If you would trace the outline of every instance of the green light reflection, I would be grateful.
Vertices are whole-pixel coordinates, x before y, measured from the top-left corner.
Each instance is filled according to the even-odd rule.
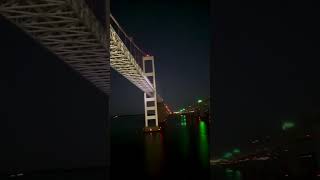
[[[189,148],[189,143],[190,139],[189,138],[189,133],[188,129],[186,125],[187,125],[186,120],[186,115],[181,115],[181,120],[180,118],[181,123],[180,134],[180,145],[181,153],[182,153],[184,158],[187,158],[189,151],[188,153],[190,146]]]
[[[186,126],[187,124],[186,119],[186,115],[181,115],[180,118],[181,116],[180,123],[181,126]]]
[[[242,175],[240,171],[238,170],[233,170],[229,168],[227,168],[226,170],[225,168],[225,173],[226,179],[231,180],[242,180]]]
[[[209,156],[208,139],[207,126],[204,121],[200,121],[199,126],[200,145],[200,156],[202,164],[205,167],[209,167]]]
[[[235,172],[234,176],[235,178],[233,179],[237,180],[241,180],[242,179],[242,175],[240,171],[238,170],[236,171]]]

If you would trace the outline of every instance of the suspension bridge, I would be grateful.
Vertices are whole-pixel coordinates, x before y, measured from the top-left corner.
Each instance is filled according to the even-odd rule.
[[[144,93],[145,125],[145,129],[148,131],[160,130],[158,116],[158,103],[163,103],[163,100],[157,92],[156,84],[155,61],[154,57],[147,54],[140,49],[126,33],[120,25],[112,15],[107,15],[106,23],[100,22],[84,0],[0,0],[0,14],[8,20],[20,28],[35,40],[48,49],[81,75],[106,94],[110,96],[111,90],[110,67],[118,72],[127,79]],[[172,114],[171,110],[165,105],[167,113]]]

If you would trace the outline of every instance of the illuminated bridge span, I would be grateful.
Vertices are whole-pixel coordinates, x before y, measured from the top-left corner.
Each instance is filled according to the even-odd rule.
[[[110,94],[110,66],[144,92],[145,116],[145,126],[149,128],[149,120],[155,121],[155,126],[158,127],[158,112],[157,103],[164,101],[157,93],[155,77],[155,72],[154,57],[148,55],[138,48],[129,36],[124,31],[116,20],[111,16],[105,21],[109,22],[105,27],[99,22],[84,0],[0,0],[0,14],[23,30],[33,38],[56,55],[106,94]],[[151,68],[147,68],[147,63],[151,64]]]

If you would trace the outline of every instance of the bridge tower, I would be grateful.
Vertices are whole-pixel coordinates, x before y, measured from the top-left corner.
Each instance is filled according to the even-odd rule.
[[[154,92],[150,93],[144,93],[144,97],[145,115],[145,131],[156,131],[160,130],[158,123],[158,117],[157,98],[157,94],[155,76],[155,71],[154,56],[148,56],[143,56],[143,71],[145,75],[149,80],[154,88]],[[155,126],[149,126],[149,121],[155,121]],[[147,66],[147,65],[151,65],[152,66]]]

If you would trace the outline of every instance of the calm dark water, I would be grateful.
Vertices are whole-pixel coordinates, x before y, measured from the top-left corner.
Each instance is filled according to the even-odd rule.
[[[298,176],[291,175],[289,174],[284,172],[280,172],[274,168],[270,167],[266,167],[258,169],[256,168],[245,168],[247,169],[232,168],[212,167],[211,170],[211,179],[214,180],[316,180],[320,179],[320,177],[316,175],[308,174],[310,175]]]
[[[269,160],[265,161],[253,161],[242,164],[235,165],[219,166],[212,166],[210,172],[211,170],[211,179],[214,180],[316,180],[320,179],[320,176],[317,171],[313,171],[311,167],[304,166],[297,168],[292,171],[289,171],[283,168],[283,164],[282,164],[277,160]],[[295,168],[293,164],[286,164],[286,166],[291,166],[291,168]]]
[[[210,174],[209,161],[209,144],[208,146],[209,129],[207,123],[197,117],[188,117],[180,116],[176,118],[169,119],[166,127],[162,133],[145,134],[141,131],[144,124],[144,116],[132,116],[130,117],[120,117],[112,120],[111,153],[111,179],[136,178],[148,179],[146,178],[159,179],[177,178],[180,179],[208,179]]]
[[[0,177],[0,179],[31,179],[35,180],[39,179],[60,180],[66,179],[87,180],[109,179],[111,173],[111,179],[154,179],[210,179],[209,152],[209,131],[208,124],[202,119],[195,117],[180,116],[168,120],[167,124],[162,132],[147,134],[143,133],[142,129],[144,126],[144,116],[128,116],[116,118],[111,120],[111,168],[101,167],[86,168],[82,169],[62,170],[43,172],[28,173],[18,177]]]
[[[309,172],[305,172],[306,176],[294,176],[287,172],[281,170],[281,163],[274,161],[260,161],[250,162],[244,165],[238,165],[231,167],[209,166],[209,126],[204,119],[199,119],[199,117],[195,117],[179,116],[176,118],[169,119],[167,124],[163,132],[148,134],[142,133],[142,127],[144,127],[144,116],[128,116],[112,119],[111,124],[111,168],[101,167],[94,168],[76,169],[68,171],[50,172],[46,172],[23,175],[22,177],[8,178],[4,178],[0,177],[0,179],[31,179],[35,180],[39,179],[60,179],[92,180],[105,179],[109,179],[111,173],[111,179],[166,179],[196,179],[227,180],[305,180],[315,180],[320,179],[320,175],[313,174]]]

